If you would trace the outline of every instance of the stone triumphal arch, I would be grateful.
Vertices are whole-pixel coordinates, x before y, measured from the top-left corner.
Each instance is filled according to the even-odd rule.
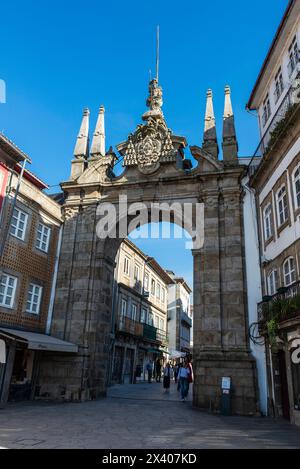
[[[217,403],[222,376],[231,376],[233,385],[233,413],[254,414],[257,407],[256,374],[255,362],[249,351],[247,328],[247,299],[245,285],[242,196],[241,181],[244,170],[237,157],[237,144],[229,88],[225,87],[225,106],[223,124],[223,160],[219,160],[211,90],[207,94],[204,137],[202,147],[194,146],[190,149],[198,164],[193,170],[183,154],[187,143],[185,138],[173,134],[166,124],[162,111],[162,90],[155,79],[149,83],[148,111],[142,116],[144,122],[116,148],[123,159],[124,171],[119,177],[113,173],[117,157],[111,148],[105,153],[104,108],[100,108],[90,150],[88,133],[89,111],[85,110],[74,152],[70,180],[61,184],[65,197],[63,208],[64,222],[51,334],[78,345],[79,352],[72,356],[54,353],[44,358],[40,365],[39,381],[40,392],[57,399],[81,400],[105,396],[113,335],[112,312],[112,293],[116,253],[124,236],[101,238],[97,236],[98,211],[103,203],[113,203],[118,213],[120,196],[126,196],[128,203],[141,202],[147,206],[154,202],[204,204],[204,243],[193,248],[194,270],[194,350],[193,354],[195,375],[194,394],[194,405],[207,408]],[[197,227],[192,215],[191,228]]]

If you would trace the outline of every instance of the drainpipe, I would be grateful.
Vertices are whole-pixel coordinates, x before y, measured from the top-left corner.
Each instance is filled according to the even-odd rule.
[[[56,253],[55,264],[52,283],[50,300],[48,310],[47,320],[46,327],[46,334],[50,334],[52,320],[54,303],[57,278],[58,270],[58,266],[61,248],[63,227],[61,224],[59,231],[59,235]]]

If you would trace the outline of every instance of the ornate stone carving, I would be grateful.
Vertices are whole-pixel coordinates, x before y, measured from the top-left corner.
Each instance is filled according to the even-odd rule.
[[[143,125],[138,125],[136,130],[133,134],[129,135],[124,157],[124,166],[137,166],[141,172],[147,174],[152,173],[158,169],[161,162],[175,162],[176,158],[177,152],[174,148],[171,136],[172,134],[165,122],[161,108],[162,104],[162,89],[158,86],[156,78],[149,83],[149,96],[146,102],[150,110],[143,114],[142,118],[146,121]]]
[[[64,221],[68,220],[78,214],[79,210],[79,207],[67,206],[65,206],[63,210],[63,217]]]

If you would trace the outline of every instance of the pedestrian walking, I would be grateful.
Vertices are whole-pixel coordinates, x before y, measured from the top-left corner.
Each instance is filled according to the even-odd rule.
[[[156,364],[156,382],[161,382],[161,368],[162,368],[161,364],[161,360],[158,358],[157,357]]]
[[[193,384],[194,378],[193,369],[191,361],[187,358],[186,361],[188,367],[190,372],[189,371],[188,380],[188,384],[187,395],[189,391],[189,387],[192,382]]]
[[[189,382],[190,369],[188,365],[188,364],[187,360],[182,367],[180,369],[178,375],[180,387],[181,399],[184,403],[188,394]]]
[[[172,378],[173,374],[173,371],[171,367],[169,362],[168,361],[163,371],[163,386],[165,390],[165,392],[168,392],[170,387],[170,382]]]
[[[151,383],[153,370],[153,363],[151,359],[149,359],[148,364],[147,362],[146,368],[148,375],[148,383]]]

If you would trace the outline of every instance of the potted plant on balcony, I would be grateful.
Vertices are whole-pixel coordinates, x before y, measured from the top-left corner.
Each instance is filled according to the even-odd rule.
[[[267,302],[272,300],[272,296],[270,295],[265,295],[262,297],[262,301],[265,302]]]
[[[288,291],[288,287],[282,286],[281,288],[280,286],[277,290],[278,295],[279,294],[283,294],[286,293],[287,289]]]

